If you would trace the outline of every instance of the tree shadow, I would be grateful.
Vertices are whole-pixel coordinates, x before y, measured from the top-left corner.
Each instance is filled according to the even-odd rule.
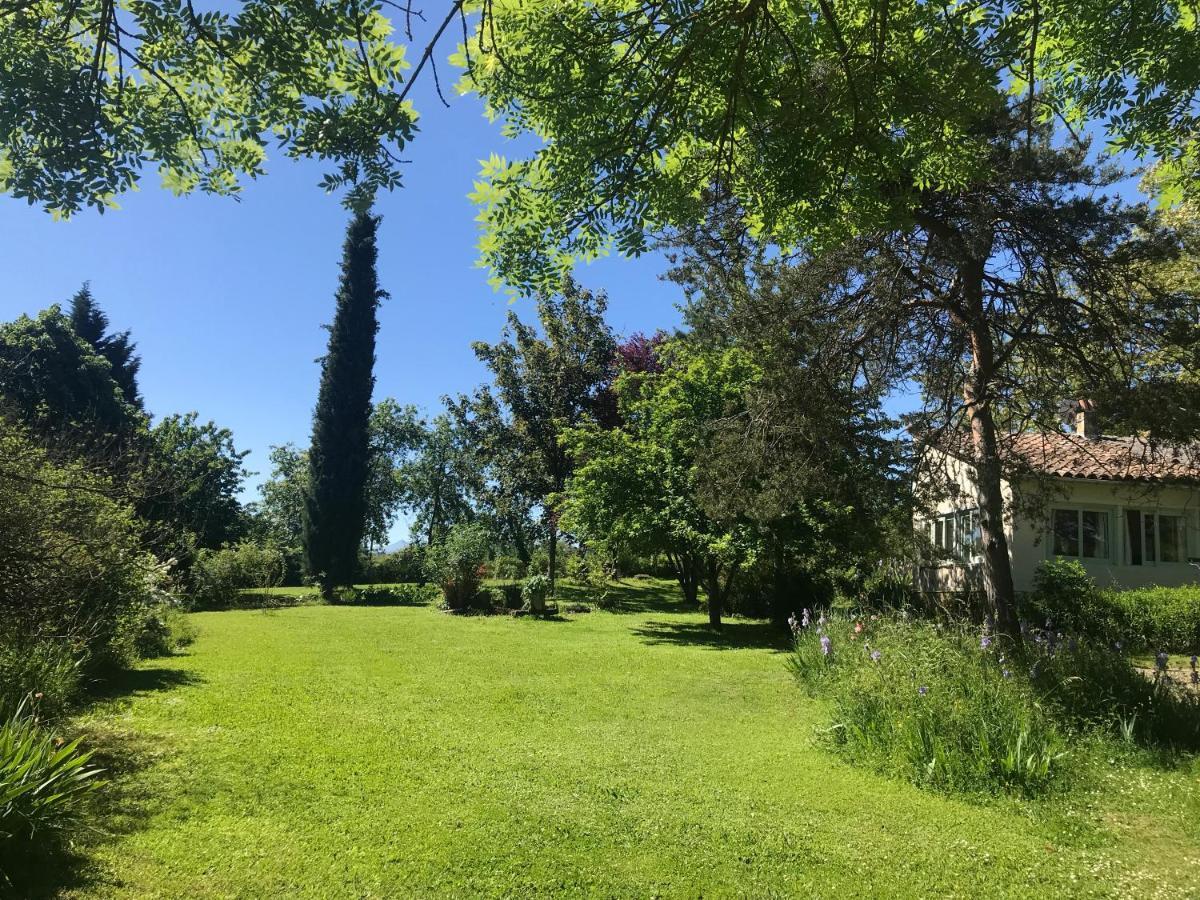
[[[30,844],[9,847],[0,859],[0,874],[7,875],[7,883],[0,877],[0,897],[28,898],[37,900],[82,892],[103,896],[114,893],[119,886],[108,872],[96,865],[94,855],[97,849],[121,836],[142,828],[152,813],[154,805],[163,801],[138,776],[170,751],[162,742],[137,733],[92,724],[83,726],[81,749],[93,751],[90,764],[101,769],[102,786],[88,801],[71,841],[46,839],[42,834]]]
[[[609,598],[615,604],[606,611],[620,614],[655,613],[681,613],[689,610],[682,597],[678,585],[655,580],[642,580],[631,578],[609,584],[608,588]],[[585,585],[561,580],[556,586],[555,595],[560,602],[594,604],[595,600]]]
[[[88,693],[89,698],[96,701],[107,701],[202,683],[203,679],[194,673],[185,670],[160,666],[121,670],[109,674],[89,688]]]
[[[717,632],[705,623],[651,621],[632,629],[632,633],[648,645],[668,645],[705,647],[718,650],[741,649],[765,649],[780,653],[787,652],[792,648],[786,633],[769,622],[761,621],[728,620],[723,623],[721,632]]]

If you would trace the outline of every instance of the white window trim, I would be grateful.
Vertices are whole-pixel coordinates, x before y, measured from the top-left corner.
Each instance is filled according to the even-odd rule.
[[[1174,507],[1149,507],[1132,505],[1121,507],[1119,519],[1121,524],[1122,564],[1134,568],[1154,567],[1159,565],[1176,566],[1190,565],[1189,560],[1193,557],[1190,538],[1191,526],[1191,518],[1187,509]],[[1139,525],[1144,536],[1144,519],[1148,514],[1155,518],[1155,535],[1154,560],[1147,560],[1143,546],[1143,561],[1139,564],[1132,563],[1132,550],[1129,538],[1127,516],[1129,512],[1136,512],[1139,516]],[[1161,525],[1158,520],[1163,515],[1182,519],[1182,561],[1162,561],[1161,556]]]

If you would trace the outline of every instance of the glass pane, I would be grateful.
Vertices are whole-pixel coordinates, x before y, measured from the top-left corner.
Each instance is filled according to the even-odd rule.
[[[1183,529],[1184,521],[1181,516],[1160,515],[1159,520],[1159,551],[1161,562],[1183,562],[1185,554],[1184,549],[1184,534]]]
[[[1144,555],[1146,562],[1153,562],[1157,559],[1156,550],[1156,533],[1155,522],[1156,518],[1154,514],[1151,513],[1147,514],[1143,514],[1144,534]]]
[[[1129,564],[1134,565],[1143,565],[1141,515],[1137,510],[1126,510],[1126,529],[1129,546]]]
[[[934,542],[937,547],[942,548],[944,547],[944,523],[943,519],[939,518],[935,521],[935,538]]]
[[[1081,513],[1082,523],[1082,557],[1103,559],[1108,557],[1108,517],[1107,513],[1097,511],[1085,510]]]
[[[1079,556],[1079,535],[1078,512],[1074,510],[1054,510],[1053,517],[1054,554],[1062,556]]]
[[[955,524],[956,520],[954,515],[950,514],[945,519],[945,550],[954,551],[957,549]]]

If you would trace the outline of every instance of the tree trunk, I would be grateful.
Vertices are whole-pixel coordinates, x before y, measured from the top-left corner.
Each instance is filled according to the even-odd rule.
[[[995,347],[984,316],[983,301],[984,264],[981,259],[962,266],[965,306],[971,316],[967,324],[972,356],[972,370],[964,384],[964,403],[969,417],[975,461],[983,559],[982,571],[986,600],[996,614],[998,630],[1012,639],[1018,650],[1022,642],[1017,613],[1010,555],[1004,524],[1004,503],[1002,489],[1002,473],[999,445],[992,409],[990,391],[994,375]]]
[[[986,402],[971,408],[971,429],[976,461],[981,531],[984,587],[988,604],[995,610],[998,629],[1020,645],[1021,637],[1016,609],[1015,594],[1009,550],[1004,524],[1004,504],[1001,483],[1002,476],[996,430],[990,407]]]
[[[675,571],[676,578],[685,599],[685,603],[693,607],[698,605],[698,599],[699,581],[694,560],[687,554],[678,554],[668,553],[667,556]]]
[[[548,548],[549,568],[548,575],[550,582],[550,590],[552,595],[554,590],[556,577],[557,543],[557,537],[558,533],[556,521],[552,519],[549,528],[549,543]]]
[[[714,559],[707,562],[704,587],[708,602],[709,624],[716,631],[722,630],[722,617],[724,597],[721,589],[719,573],[719,565]]]

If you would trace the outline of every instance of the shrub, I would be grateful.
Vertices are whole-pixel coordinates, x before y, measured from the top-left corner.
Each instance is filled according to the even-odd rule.
[[[179,605],[164,600],[149,608],[145,613],[141,628],[136,639],[136,650],[141,657],[148,658],[167,656],[192,643],[196,636],[196,628]]]
[[[551,589],[551,583],[548,575],[537,574],[526,578],[522,585],[522,597],[525,608],[536,614],[541,614],[545,612],[547,599]]]
[[[55,834],[75,823],[86,795],[97,788],[99,770],[89,765],[90,752],[79,752],[79,738],[64,745],[40,726],[24,702],[0,724],[0,847],[9,853],[19,844],[27,842],[44,833]]]
[[[489,551],[490,537],[486,528],[477,524],[453,526],[442,542],[426,549],[426,572],[441,588],[446,608],[457,611],[465,610],[475,597],[481,585],[483,564]]]
[[[512,610],[518,610],[522,608],[524,603],[523,592],[523,586],[519,584],[506,584],[493,587],[495,605],[501,608]]]
[[[375,555],[369,559],[364,572],[366,582],[375,584],[422,583],[426,580],[424,566],[425,548],[419,545],[408,545],[392,553]]]
[[[522,579],[527,576],[528,565],[516,556],[499,556],[489,564],[489,570],[493,578],[514,581]]]
[[[39,708],[44,714],[53,716],[63,712],[77,696],[80,686],[81,654],[87,652],[81,647],[72,647],[67,641],[50,639],[0,640],[0,716],[10,715],[26,697],[39,695]]]
[[[1129,590],[1100,590],[1078,561],[1054,560],[1041,563],[1035,575],[1035,590],[1025,600],[1024,614],[1039,623],[1050,621],[1056,630],[1087,636],[1106,646],[1118,644],[1128,649],[1192,653],[1200,651],[1200,585],[1174,588],[1154,587]]]
[[[132,661],[140,611],[152,601],[156,570],[153,558],[141,549],[138,522],[129,506],[114,499],[119,494],[110,481],[76,464],[56,462],[0,417],[0,548],[0,644],[30,646],[46,641],[60,641],[70,648],[73,658],[92,671]]]
[[[190,595],[194,605],[203,608],[216,609],[239,605],[242,591],[249,588],[268,589],[280,585],[284,576],[285,562],[282,552],[273,545],[245,541],[234,545],[228,545],[217,550],[200,550],[191,571],[191,588]]]
[[[425,606],[435,602],[440,593],[437,585],[406,583],[384,586],[374,586],[355,590],[347,602],[374,605]]]
[[[1113,618],[1119,625],[1120,636],[1115,639],[1123,639],[1131,646],[1143,649],[1190,654],[1200,652],[1200,585],[1173,588],[1152,587],[1123,591],[1104,591],[1103,596],[1114,612]]]

